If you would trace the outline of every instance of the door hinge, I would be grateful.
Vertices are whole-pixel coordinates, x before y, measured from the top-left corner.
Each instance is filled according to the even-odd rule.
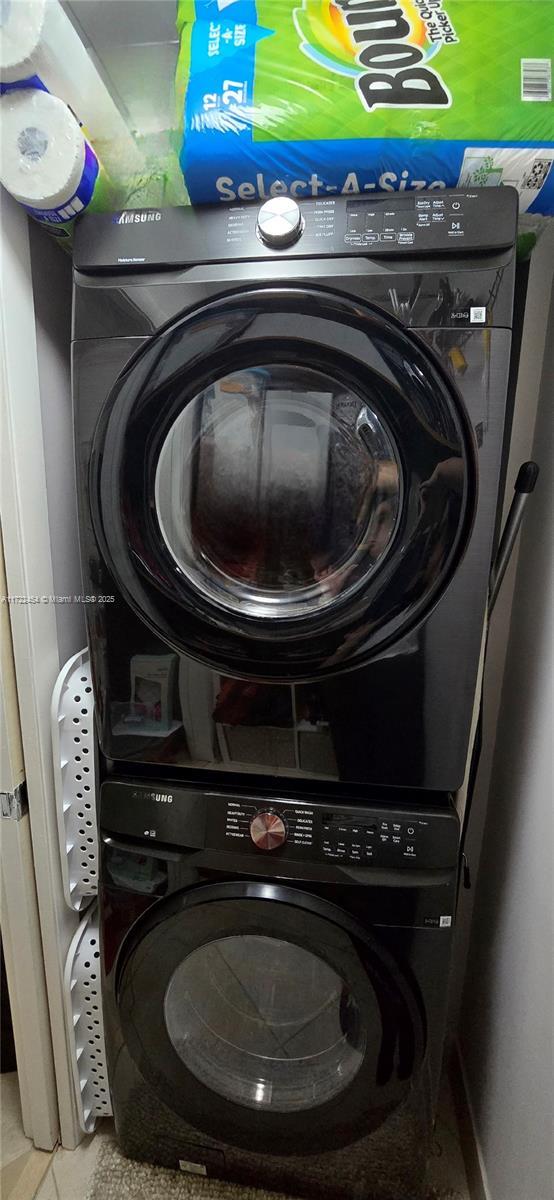
[[[26,813],[28,809],[26,786],[25,780],[11,792],[0,791],[1,817],[19,821]]]

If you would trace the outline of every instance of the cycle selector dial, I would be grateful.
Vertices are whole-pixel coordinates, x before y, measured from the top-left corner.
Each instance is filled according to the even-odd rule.
[[[271,199],[262,205],[258,213],[257,228],[258,235],[263,243],[272,248],[279,248],[288,246],[297,240],[302,231],[303,222],[299,205],[291,197],[279,196]]]
[[[256,847],[262,851],[272,851],[283,845],[287,837],[287,830],[284,820],[277,814],[266,810],[257,814],[250,823],[250,835]]]

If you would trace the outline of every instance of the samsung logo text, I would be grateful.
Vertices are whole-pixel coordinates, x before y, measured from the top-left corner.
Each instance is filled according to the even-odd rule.
[[[112,222],[119,225],[133,223],[158,222],[162,220],[162,215],[161,211],[131,211],[113,215]]]

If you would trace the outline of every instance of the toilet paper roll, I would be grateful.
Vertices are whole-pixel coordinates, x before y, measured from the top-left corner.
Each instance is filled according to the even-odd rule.
[[[54,225],[72,221],[91,201],[99,172],[98,159],[69,108],[58,98],[42,90],[26,89],[5,93],[0,100],[1,141],[0,178],[5,188],[38,220]]]
[[[64,40],[57,4],[41,0],[0,0],[0,85],[3,91],[15,86],[38,86],[56,93],[60,91],[60,69],[58,65],[71,46],[67,46],[67,33]],[[69,25],[72,36],[78,37]]]
[[[0,0],[0,94],[23,88],[36,87],[49,91],[65,102],[84,126],[95,144],[101,144],[101,154],[107,168],[117,178],[122,160],[129,172],[144,170],[144,159],[137,147],[128,125],[77,32],[58,0]]]

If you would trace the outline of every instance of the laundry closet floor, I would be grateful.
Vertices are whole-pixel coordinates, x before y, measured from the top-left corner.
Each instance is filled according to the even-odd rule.
[[[58,1148],[52,1155],[37,1151],[23,1133],[16,1076],[2,1076],[1,1090],[2,1110],[1,1143],[2,1153],[0,1194],[3,1200],[131,1200],[181,1200],[181,1196],[210,1198],[212,1188],[204,1181],[197,1181],[174,1174],[174,1187],[168,1188],[168,1172],[161,1173],[159,1195],[156,1189],[156,1173],[151,1169],[121,1162],[114,1147],[113,1123],[108,1120],[101,1121],[95,1134],[85,1138],[75,1152]],[[434,1144],[434,1152],[429,1169],[429,1198],[433,1200],[470,1200],[454,1105],[449,1085],[445,1078],[442,1087]],[[240,1200],[242,1189],[219,1184],[215,1179],[213,1183],[213,1200]],[[128,1177],[128,1187],[122,1188],[122,1170]],[[113,1173],[113,1196],[110,1190],[110,1173]],[[260,1200],[272,1194],[260,1192]]]

